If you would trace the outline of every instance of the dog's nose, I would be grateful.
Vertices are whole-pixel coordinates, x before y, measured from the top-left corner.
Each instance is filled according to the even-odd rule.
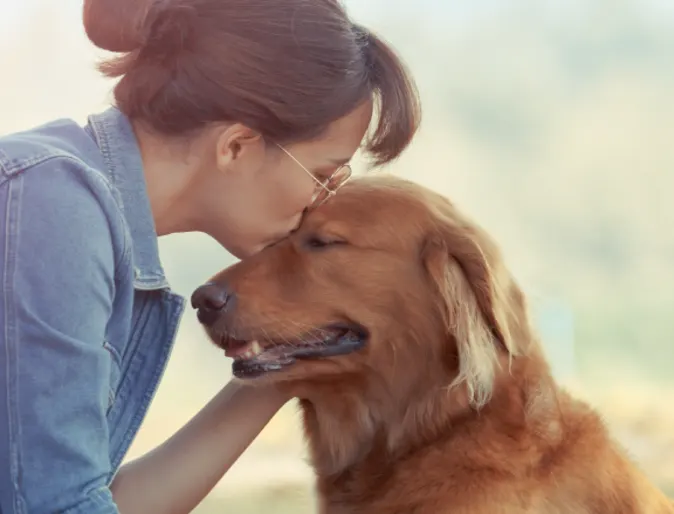
[[[191,297],[191,303],[193,308],[197,310],[197,319],[204,325],[210,325],[214,323],[218,317],[226,308],[230,303],[232,299],[232,294],[226,286],[210,282],[197,288],[193,293]]]

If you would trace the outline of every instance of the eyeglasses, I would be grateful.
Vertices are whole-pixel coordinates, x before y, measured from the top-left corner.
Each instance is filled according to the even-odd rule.
[[[347,164],[340,165],[326,180],[320,180],[284,147],[277,143],[276,145],[314,180],[316,184],[316,189],[312,197],[310,208],[316,208],[322,204],[331,197],[335,195],[338,190],[350,179],[352,172],[351,166]]]

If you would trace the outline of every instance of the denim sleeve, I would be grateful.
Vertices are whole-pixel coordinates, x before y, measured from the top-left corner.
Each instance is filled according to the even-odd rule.
[[[76,164],[64,159],[53,159],[8,178],[0,175],[0,408],[0,513],[5,514],[82,513],[93,514],[118,512],[107,484],[110,471],[106,414],[110,375],[110,358],[102,344],[114,297],[115,254],[109,217],[90,185],[78,175]]]

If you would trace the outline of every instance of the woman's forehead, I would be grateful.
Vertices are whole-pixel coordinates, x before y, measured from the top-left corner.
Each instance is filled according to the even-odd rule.
[[[298,153],[303,153],[315,160],[322,158],[323,161],[331,161],[338,165],[348,162],[360,146],[371,122],[373,108],[371,102],[366,102],[347,115],[333,122],[322,135],[314,140],[293,145]]]

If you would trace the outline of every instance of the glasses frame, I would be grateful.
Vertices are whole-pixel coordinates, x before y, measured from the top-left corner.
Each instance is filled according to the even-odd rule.
[[[318,187],[311,199],[311,208],[317,208],[330,198],[335,195],[340,188],[349,181],[352,175],[352,169],[350,164],[346,163],[339,166],[327,179],[323,181],[319,179],[307,168],[290,152],[280,144],[275,144],[292,160],[314,180]],[[332,187],[330,187],[331,182],[345,170],[347,171],[344,179]]]

